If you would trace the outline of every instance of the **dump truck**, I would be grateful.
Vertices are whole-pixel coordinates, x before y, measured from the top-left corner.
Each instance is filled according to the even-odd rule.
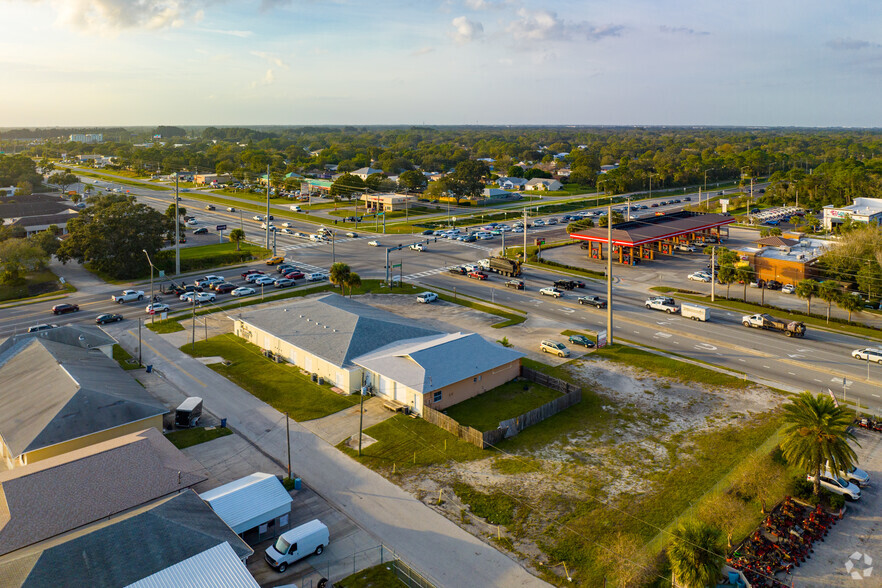
[[[790,321],[783,319],[776,318],[768,314],[744,315],[741,323],[746,327],[759,328],[784,332],[787,337],[804,337],[806,329],[804,323],[797,321]]]
[[[511,277],[519,276],[521,272],[521,264],[517,261],[502,257],[492,257],[489,261],[489,269],[504,276]]]

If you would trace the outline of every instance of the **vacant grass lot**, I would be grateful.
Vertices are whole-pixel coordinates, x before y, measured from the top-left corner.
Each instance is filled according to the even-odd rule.
[[[391,568],[392,563],[384,563],[362,570],[343,579],[334,582],[334,586],[338,588],[393,588],[407,586],[399,580]]]
[[[530,381],[513,381],[448,408],[445,413],[463,425],[472,427],[480,431],[486,431],[496,429],[501,421],[518,416],[543,405],[560,396],[559,392]]]
[[[57,276],[49,270],[44,270],[27,274],[23,284],[13,286],[4,284],[0,284],[0,302],[6,301],[26,299],[27,298],[49,296],[76,290],[69,284],[61,285]]]
[[[233,265],[269,257],[270,251],[262,247],[241,241],[238,252],[235,243],[226,242],[207,245],[180,248],[181,262],[181,271],[185,273],[203,269],[213,268],[226,265]],[[154,262],[157,268],[165,270],[167,274],[174,274],[175,256],[173,249],[167,249],[156,254]],[[144,277],[149,278],[149,273]]]
[[[200,427],[175,431],[165,434],[166,438],[178,449],[182,449],[209,441],[232,434],[231,429],[224,427],[215,427],[209,428]]]
[[[185,345],[181,350],[195,357],[221,356],[232,365],[212,364],[208,366],[281,412],[286,412],[297,421],[304,421],[323,417],[358,403],[358,396],[344,396],[333,393],[328,385],[320,386],[301,373],[299,369],[287,363],[276,364],[263,356],[259,348],[231,334],[223,334],[195,344],[195,351],[191,345]]]

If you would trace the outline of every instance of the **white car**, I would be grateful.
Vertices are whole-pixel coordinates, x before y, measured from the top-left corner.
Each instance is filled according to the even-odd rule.
[[[410,247],[411,250],[413,250],[421,252],[426,250],[425,246],[421,243],[415,243],[417,244],[412,244]]]
[[[294,231],[293,236],[301,238],[308,238],[308,235],[304,233],[300,232],[295,232]]]
[[[169,305],[162,303],[152,303],[147,306],[146,309],[147,314],[154,314],[164,312],[170,309]]]
[[[541,295],[551,296],[557,298],[563,297],[563,292],[554,287],[547,287],[539,290]]]
[[[781,292],[787,294],[791,294],[795,293],[795,288],[793,284],[786,284],[781,288]]]
[[[692,281],[708,282],[712,281],[709,274],[702,272],[695,272],[688,275],[688,279]]]
[[[868,485],[870,481],[869,475],[863,470],[854,466],[850,470],[843,472],[842,476],[848,481],[860,487],[864,487]],[[831,477],[833,477],[828,467],[825,465],[824,475]]]
[[[423,292],[416,297],[418,302],[427,304],[437,300],[438,298],[437,294],[430,292]]]
[[[820,475],[820,485],[825,489],[836,494],[842,495],[853,500],[858,500],[861,496],[861,491],[859,487],[843,478],[839,476],[832,476],[825,472]],[[814,482],[814,476],[807,474],[806,479],[810,482]]]
[[[197,220],[195,218],[191,218],[185,223],[190,226],[194,226],[198,224]]]
[[[260,221],[260,222],[264,221],[264,217],[261,215],[256,215],[251,218],[256,221]]]
[[[368,242],[368,245],[374,247],[379,247],[380,245],[380,243],[378,241],[374,240]]]
[[[282,233],[280,234],[293,235],[296,233],[294,231],[288,228],[283,228],[280,232]]]
[[[524,233],[524,229],[521,227],[514,227],[516,228],[512,229],[512,233],[516,234],[520,234]]]
[[[481,240],[493,239],[493,235],[487,232],[480,232],[476,234],[476,239]]]
[[[260,276],[251,282],[257,286],[263,285],[270,285],[275,283],[275,279],[269,276]]]
[[[852,357],[864,361],[870,361],[882,364],[882,349],[878,348],[863,348],[852,351]]]
[[[249,287],[239,287],[231,292],[231,296],[237,297],[249,295],[252,295],[256,293],[256,289]]]
[[[195,297],[195,303],[200,304],[206,302],[214,302],[216,299],[216,295],[212,293],[204,292],[190,292],[183,294],[179,297],[181,301],[192,302]]]
[[[293,224],[289,222],[285,222],[280,226],[287,228],[294,226],[293,225]]]
[[[695,252],[696,248],[691,245],[687,244],[680,244],[676,246],[678,250],[688,252]]]

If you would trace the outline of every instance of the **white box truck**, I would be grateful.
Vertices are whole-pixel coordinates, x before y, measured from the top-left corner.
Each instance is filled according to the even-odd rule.
[[[288,567],[297,561],[311,554],[320,555],[329,542],[329,528],[319,520],[316,519],[281,534],[274,544],[266,549],[265,558],[269,565],[280,572],[284,572]]]
[[[709,321],[711,314],[709,308],[695,304],[683,302],[681,306],[680,312],[683,317],[701,321]]]

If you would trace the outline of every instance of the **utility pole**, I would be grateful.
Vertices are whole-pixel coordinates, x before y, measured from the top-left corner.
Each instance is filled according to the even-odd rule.
[[[178,187],[179,173],[175,171],[175,251],[175,258],[176,264],[175,269],[176,277],[180,276],[181,271],[180,268],[180,240],[179,229],[180,227],[178,206],[179,192]]]
[[[335,241],[336,231],[331,231],[332,254],[332,264],[336,263],[335,262]]]
[[[196,292],[194,291],[191,298],[192,302],[192,308],[191,339],[191,351],[195,351],[195,320],[196,296]]]
[[[291,480],[291,463],[290,440],[290,421],[288,416],[288,412],[285,413],[286,423],[286,429],[287,451],[287,469],[288,479]]]
[[[139,367],[143,366],[142,359],[142,347],[141,330],[141,326],[142,320],[140,316],[138,319],[138,326],[139,346],[138,350],[139,356],[138,354]],[[869,373],[869,367],[868,369],[868,375]],[[869,380],[869,375],[868,378]]]
[[[266,229],[266,249],[270,249],[270,204],[270,167],[271,166],[267,165],[267,170],[266,179],[267,183],[266,198],[266,215],[265,219]]]
[[[142,250],[145,254],[147,256],[148,262],[151,268],[151,288],[150,301],[149,303],[151,307],[155,303],[154,296],[154,267],[147,251],[146,250]],[[151,324],[155,323],[155,312],[151,314]],[[140,327],[140,318],[139,320],[139,329]]]
[[[711,278],[711,302],[714,302],[715,298],[715,293],[716,273],[715,268],[716,264],[715,259],[715,245],[712,246],[711,263],[711,272],[710,270]]]
[[[363,409],[365,390],[365,386],[362,386],[360,393],[360,408],[359,431],[359,437],[358,456],[361,457],[362,455],[362,444],[363,422]]]
[[[612,223],[612,209],[611,204],[608,207],[608,213],[607,217],[608,225],[608,249],[607,272],[607,344],[613,344],[613,312],[612,289]]]

